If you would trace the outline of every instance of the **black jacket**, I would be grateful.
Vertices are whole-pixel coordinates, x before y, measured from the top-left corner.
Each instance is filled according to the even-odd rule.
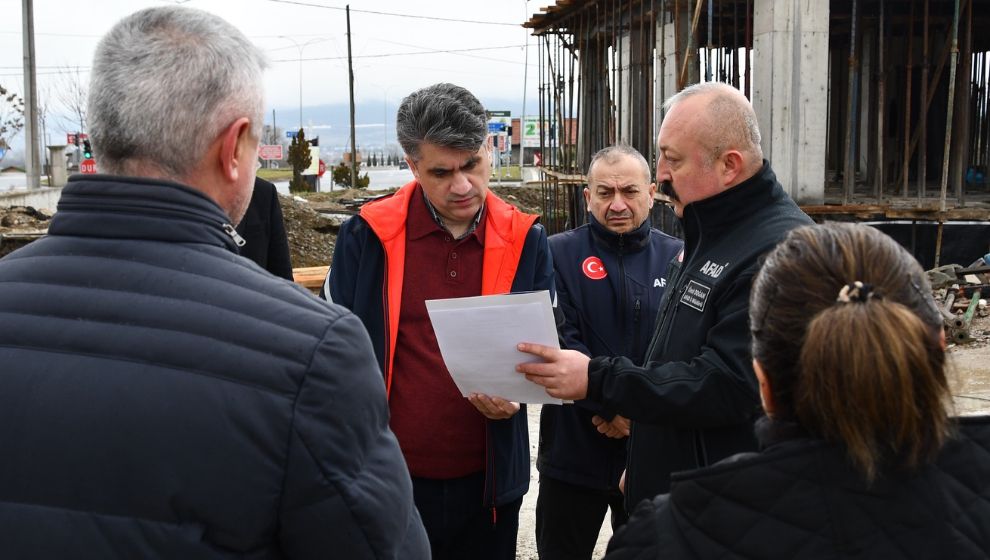
[[[275,184],[256,177],[252,197],[246,212],[236,229],[245,241],[244,246],[240,247],[240,254],[248,258],[274,275],[293,281],[293,274],[288,242],[282,212]]]
[[[589,356],[626,356],[638,360],[645,351],[665,287],[664,273],[668,264],[681,250],[683,242],[650,227],[648,220],[630,233],[618,234],[609,231],[589,214],[589,224],[549,237],[559,306],[564,322],[558,326],[562,346],[579,351]],[[609,420],[615,415],[586,399],[571,405],[543,405],[541,412],[540,439],[537,467],[542,475],[580,486],[601,490],[617,489],[620,475],[625,466],[626,439],[613,439],[599,433],[591,422],[592,415],[598,414]],[[603,267],[606,275],[602,277],[598,267]]]
[[[704,469],[674,475],[671,493],[641,504],[628,523],[611,539],[607,560],[686,559],[838,559],[973,560],[990,558],[990,417],[960,419],[958,435],[943,448],[936,462],[913,473],[889,474],[870,485],[850,465],[843,450],[806,437],[780,437],[763,452],[746,454]]]
[[[237,254],[226,214],[202,193],[176,183],[99,175],[69,180],[47,236],[0,260],[0,536],[0,558],[429,558],[428,541],[413,503],[411,483],[397,442],[390,431],[382,383],[367,334],[354,314],[316,299],[300,287],[273,276]]]
[[[588,398],[634,421],[628,449],[626,481],[626,509],[631,512],[638,502],[669,490],[669,473],[705,466],[738,452],[756,450],[751,427],[760,405],[757,383],[751,365],[748,313],[750,286],[759,266],[759,258],[777,244],[792,228],[812,223],[782,189],[766,161],[760,173],[719,195],[685,206],[682,222],[685,236],[684,262],[673,261],[667,271],[668,285],[643,367],[626,358],[594,358],[589,365]]]

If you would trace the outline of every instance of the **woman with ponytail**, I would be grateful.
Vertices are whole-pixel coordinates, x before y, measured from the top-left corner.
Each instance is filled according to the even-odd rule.
[[[607,559],[686,558],[753,559],[757,558],[990,559],[990,417],[952,418],[941,315],[935,306],[925,274],[910,254],[881,232],[863,225],[832,224],[796,229],[768,256],[752,287],[749,310],[754,362],[766,415],[755,427],[762,451],[735,456],[710,467],[673,475],[671,493],[643,503],[609,545]]]

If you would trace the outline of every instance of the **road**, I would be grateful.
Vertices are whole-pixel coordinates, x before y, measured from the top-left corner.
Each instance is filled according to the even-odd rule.
[[[0,192],[4,192],[12,190],[15,188],[24,188],[26,185],[26,175],[23,173],[11,172],[8,172],[0,174]]]
[[[408,169],[386,168],[373,168],[371,169],[365,169],[362,174],[367,173],[370,179],[369,190],[386,190],[395,187],[402,186],[413,179],[413,173]],[[329,192],[331,184],[329,175],[324,175],[321,184],[320,192]],[[288,194],[288,181],[275,182],[277,191],[283,194]]]

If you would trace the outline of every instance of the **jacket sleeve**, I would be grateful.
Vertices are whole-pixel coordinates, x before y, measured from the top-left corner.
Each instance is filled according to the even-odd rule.
[[[751,364],[748,318],[748,298],[755,270],[750,270],[735,280],[713,304],[717,315],[698,354],[689,361],[671,362],[649,362],[640,368],[626,358],[594,358],[589,365],[588,397],[637,422],[692,427],[717,427],[746,421],[754,416],[760,405],[757,383]]]
[[[353,310],[357,275],[355,271],[358,270],[363,245],[361,235],[355,230],[360,220],[358,216],[350,218],[342,224],[337,236],[329,272],[320,293],[321,298]]]
[[[428,539],[413,501],[412,484],[397,441],[388,426],[388,414],[385,390],[368,337],[357,316],[344,312],[330,327],[315,352],[304,380],[296,396],[280,512],[279,539],[286,558],[382,558],[425,559],[430,557]]]
[[[665,511],[666,495],[662,495],[652,500],[643,500],[634,510],[627,522],[617,530],[608,544],[604,560],[651,560],[659,558],[681,558],[681,556],[671,555],[674,551],[659,547],[661,525],[657,522],[661,512]]]
[[[293,273],[290,255],[290,251],[281,208],[277,191],[272,189],[269,221],[270,227],[270,237],[268,248],[267,268],[271,273],[291,281],[293,280]]]

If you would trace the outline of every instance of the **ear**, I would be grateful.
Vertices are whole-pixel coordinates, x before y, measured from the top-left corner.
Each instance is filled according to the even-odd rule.
[[[653,208],[655,201],[655,197],[657,190],[657,185],[655,182],[650,184],[649,189],[649,208]]]
[[[947,349],[947,343],[945,331],[944,329],[939,329],[939,340],[941,349],[944,351]]]
[[[590,190],[587,186],[583,190],[583,194],[584,196],[586,209],[590,207],[590,199],[591,195]]]
[[[416,179],[419,180],[419,173],[417,168],[416,163],[410,156],[406,155],[405,154],[404,158],[413,174]]]
[[[739,180],[744,170],[744,159],[741,153],[736,150],[728,150],[720,157],[722,166],[721,175],[723,186],[734,186]]]
[[[775,405],[770,382],[760,362],[755,359],[753,361],[753,368],[758,379],[762,405],[765,411],[769,417],[773,417],[775,410]]]
[[[250,119],[242,116],[229,125],[221,134],[222,138],[219,155],[222,176],[229,182],[236,182],[243,171],[242,166],[249,159],[258,157],[256,151],[252,150],[254,143],[251,137]]]

